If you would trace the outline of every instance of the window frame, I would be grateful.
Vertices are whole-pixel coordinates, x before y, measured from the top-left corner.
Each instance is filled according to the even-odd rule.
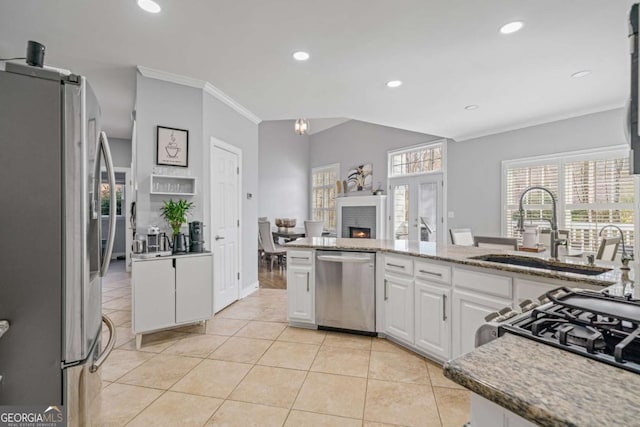
[[[313,182],[313,178],[316,173],[328,171],[334,171],[336,175],[337,179],[340,179],[340,163],[333,163],[331,164],[323,165],[311,168],[310,176],[309,181],[310,188],[309,197],[309,218],[314,219],[314,189],[319,188],[327,189],[331,186],[335,186],[335,182],[331,185],[325,185],[316,187],[314,187]],[[327,224],[325,224],[327,231],[334,232],[336,231],[337,223],[332,230],[332,228],[327,227]],[[328,208],[315,208],[316,209],[321,209],[324,211],[331,211],[331,208],[327,207]],[[335,204],[335,198],[337,198],[337,191],[334,200],[334,206]],[[333,213],[335,214],[337,220],[337,212]],[[333,210],[335,211],[335,207]]]
[[[410,177],[440,173],[444,173],[446,169],[446,140],[442,139],[435,140],[411,146],[387,151],[387,179],[390,180],[397,178]],[[392,158],[396,155],[425,149],[436,148],[436,146],[440,146],[441,150],[441,160],[440,158],[441,165],[440,169],[436,170],[411,173],[396,175],[392,173],[393,169]]]
[[[501,161],[501,233],[506,236],[508,232],[508,222],[507,213],[508,209],[507,178],[507,173],[510,168],[527,167],[555,164],[558,168],[558,186],[557,203],[558,229],[566,228],[566,222],[565,213],[570,205],[574,209],[582,205],[573,204],[567,205],[565,191],[566,193],[565,168],[566,164],[579,161],[592,161],[629,157],[629,147],[625,145],[615,145],[611,146],[592,149],[574,151]],[[639,221],[638,214],[638,199],[627,206],[633,210],[634,220],[634,232],[638,230]],[[638,179],[635,175],[633,179],[634,187],[634,199],[638,196]],[[634,253],[638,253],[639,238],[636,234],[633,247]],[[619,208],[625,204],[609,204],[609,208]],[[598,208],[607,208],[605,204],[597,203]],[[551,205],[547,206],[551,209]]]

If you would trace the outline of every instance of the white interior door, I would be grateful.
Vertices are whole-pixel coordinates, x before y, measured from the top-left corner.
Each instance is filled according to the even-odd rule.
[[[239,170],[241,151],[232,146],[214,141],[211,152],[212,178],[211,209],[212,216],[211,227],[211,245],[214,256],[214,312],[218,312],[239,298],[239,229],[240,209],[239,205],[240,179]]]
[[[443,191],[441,174],[430,174],[417,176],[394,178],[390,179],[390,199],[391,209],[390,222],[392,233],[392,238],[398,240],[407,240],[431,242],[442,241],[443,237]]]

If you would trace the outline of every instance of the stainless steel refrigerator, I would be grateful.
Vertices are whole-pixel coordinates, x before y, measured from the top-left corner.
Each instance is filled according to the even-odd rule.
[[[0,405],[63,405],[71,425],[88,425],[92,402],[99,401],[100,383],[99,368],[113,347],[116,337],[113,323],[101,313],[102,277],[106,274],[113,247],[115,224],[115,184],[112,160],[106,135],[101,129],[99,104],[88,82],[83,76],[8,62],[0,72],[0,246],[0,318],[8,328],[0,338]],[[101,229],[101,191],[106,191],[108,190],[109,231],[103,242]],[[103,321],[112,333],[104,347],[100,339]],[[100,183],[103,168],[107,171],[108,183]]]

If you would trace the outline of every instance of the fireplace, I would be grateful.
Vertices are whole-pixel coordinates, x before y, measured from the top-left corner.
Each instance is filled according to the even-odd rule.
[[[349,237],[352,238],[358,238],[367,239],[371,238],[371,230],[370,228],[362,227],[349,227]]]
[[[386,239],[386,200],[387,196],[383,195],[375,196],[358,196],[340,197],[336,198],[336,219],[337,237],[349,238]],[[354,229],[358,235],[354,236]]]

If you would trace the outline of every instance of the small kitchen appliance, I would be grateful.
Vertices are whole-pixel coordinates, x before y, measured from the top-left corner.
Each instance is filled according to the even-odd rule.
[[[183,233],[178,233],[173,236],[172,253],[175,254],[186,253],[188,249],[187,236]]]
[[[540,297],[540,303],[526,300],[521,303],[522,313],[518,314],[509,307],[488,315],[485,319],[488,323],[483,324],[476,332],[476,347],[508,333],[518,335],[545,344],[559,348],[636,373],[640,373],[640,300],[633,299],[634,294],[626,289],[621,297],[610,293],[571,289],[562,287],[551,291]]]
[[[147,252],[157,252],[161,251],[161,239],[159,227],[155,225],[148,226],[147,235]]]
[[[204,248],[204,237],[203,230],[204,226],[202,222],[198,221],[194,221],[189,223],[190,252],[203,252]]]

